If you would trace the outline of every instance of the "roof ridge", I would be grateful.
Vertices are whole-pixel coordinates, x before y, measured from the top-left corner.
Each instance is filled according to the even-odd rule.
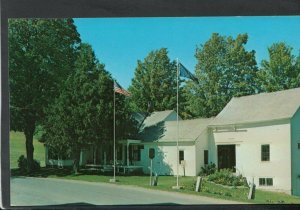
[[[300,87],[296,88],[292,88],[283,90],[268,92],[263,92],[249,95],[241,96],[235,96],[231,98],[234,99],[238,99],[248,97],[253,97],[263,95],[269,95],[274,94],[272,95],[276,94],[290,91],[300,90]]]
[[[154,111],[151,113],[158,112],[170,112],[175,110],[163,110],[161,111]]]

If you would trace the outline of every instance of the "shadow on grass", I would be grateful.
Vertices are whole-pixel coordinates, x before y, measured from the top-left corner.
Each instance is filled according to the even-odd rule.
[[[72,175],[74,174],[72,170],[67,168],[66,169],[62,169],[52,168],[42,167],[40,170],[34,171],[30,173],[23,172],[18,169],[11,169],[11,176],[16,177],[21,176],[38,177],[42,177],[57,176],[61,177],[65,176]]]
[[[18,168],[11,169],[11,176],[14,177],[24,176],[33,177],[43,177],[45,178],[51,176],[55,176],[60,177],[69,176],[74,175],[72,176],[89,175],[97,175],[112,176],[114,172],[100,172],[100,170],[94,170],[80,169],[79,173],[75,175],[72,169],[73,168],[65,168],[61,169],[57,168],[41,167],[40,170],[34,171],[30,173],[27,173],[18,169]],[[141,173],[124,174],[122,173],[117,173],[118,176],[125,176],[123,177],[132,176],[149,176]]]

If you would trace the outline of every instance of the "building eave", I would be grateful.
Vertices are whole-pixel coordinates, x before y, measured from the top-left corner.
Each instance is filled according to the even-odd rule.
[[[286,118],[281,118],[266,120],[251,121],[247,121],[239,123],[229,123],[212,125],[208,125],[208,129],[221,128],[230,128],[238,126],[242,126],[255,124],[262,123],[267,123],[277,121],[275,122],[282,121],[287,121],[291,119],[291,117],[284,117]]]

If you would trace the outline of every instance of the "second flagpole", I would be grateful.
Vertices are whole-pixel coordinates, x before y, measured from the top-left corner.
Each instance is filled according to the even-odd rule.
[[[178,174],[179,170],[178,167],[179,169],[179,153],[178,155],[179,151],[178,145],[179,133],[179,124],[178,119],[179,111],[178,113],[179,109],[179,101],[178,103],[179,95],[179,60],[177,57],[177,189],[179,186],[179,178]]]
[[[179,185],[179,144],[178,146],[179,138],[179,113],[178,115],[179,109],[179,102],[178,104],[179,96],[179,60],[177,57],[177,73],[176,77],[177,81],[177,137],[176,146],[176,150],[177,156],[176,154],[177,160],[176,169],[177,173],[176,180],[177,180],[176,182],[176,186],[171,187],[174,189],[181,189],[181,187]]]

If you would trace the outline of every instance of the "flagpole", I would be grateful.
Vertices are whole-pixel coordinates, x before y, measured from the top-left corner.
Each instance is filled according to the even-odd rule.
[[[115,178],[116,164],[116,155],[115,152],[116,154],[115,141],[115,133],[116,127],[115,112],[115,90],[114,93],[114,180],[117,180]]]
[[[179,150],[178,146],[179,136],[179,121],[178,123],[179,109],[178,103],[179,95],[179,60],[177,57],[177,188],[179,188],[178,172],[179,162]]]
[[[116,152],[115,147],[115,136],[116,124],[115,120],[116,122],[115,117],[115,80],[113,80],[114,84],[113,83],[114,87],[113,88],[114,94],[113,99],[114,97],[113,101],[114,99],[113,106],[114,106],[113,113],[113,132],[114,148],[113,154],[114,158],[114,175],[113,179],[110,179],[110,182],[116,182],[115,171],[116,173],[116,159],[115,150]]]

